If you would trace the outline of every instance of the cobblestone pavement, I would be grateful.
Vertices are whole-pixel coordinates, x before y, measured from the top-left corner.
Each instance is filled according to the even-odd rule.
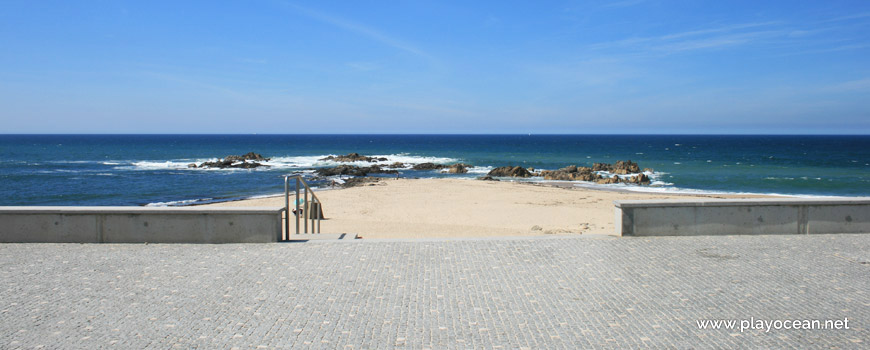
[[[363,241],[227,245],[135,244],[0,244],[0,348],[239,348],[621,348],[870,348],[870,235],[821,235],[817,236],[765,236],[621,238],[553,238],[405,241]],[[751,319],[849,319],[849,330],[700,330],[698,319]]]

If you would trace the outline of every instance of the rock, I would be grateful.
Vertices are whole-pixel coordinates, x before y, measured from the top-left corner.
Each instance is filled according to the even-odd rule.
[[[500,177],[521,177],[525,178],[533,176],[528,170],[522,167],[518,166],[506,166],[496,168],[490,171],[487,175],[491,176]]]
[[[547,170],[541,171],[541,175],[546,180],[578,181],[593,181],[601,178],[601,176],[592,172],[592,168],[586,167],[580,167],[572,165],[553,171],[549,171]]]
[[[405,168],[405,164],[401,162],[395,162],[391,164],[386,167],[393,169],[400,168]]]
[[[531,227],[531,230],[534,231],[541,231],[544,229],[541,226],[535,225]]]
[[[342,186],[346,188],[358,186],[369,185],[374,185],[382,180],[376,177],[353,177],[355,178],[350,178],[346,180]]]
[[[361,176],[365,176],[368,174],[360,168],[356,166],[346,165],[340,165],[335,167],[329,168],[322,168],[314,170],[318,176],[333,176],[340,175]]]
[[[271,158],[265,158],[261,155],[253,152],[250,152],[240,156],[234,155],[229,155],[223,159],[227,161],[238,162],[243,162],[248,160],[257,161],[269,161]]]
[[[244,155],[229,155],[222,159],[212,162],[204,162],[198,166],[194,163],[188,164],[188,168],[218,168],[222,169],[227,168],[242,168],[247,169],[261,167],[268,167],[270,166],[258,163],[256,161],[269,161],[271,158],[265,158],[259,154],[250,152]],[[248,162],[249,159],[253,162]]]
[[[462,163],[458,163],[456,164],[450,165],[447,172],[453,174],[463,174],[468,172],[467,168],[471,167],[471,165]]]
[[[429,162],[425,163],[423,163],[417,164],[412,167],[412,169],[417,170],[436,170],[444,168],[445,166],[440,164],[436,164]]]
[[[501,181],[497,179],[496,179],[491,176],[487,175],[488,176],[478,177],[477,180],[488,181]]]
[[[612,176],[614,177],[607,178],[603,178],[596,180],[596,183],[601,184],[614,184],[619,183],[619,177],[617,176]]]
[[[645,185],[650,183],[650,178],[646,175],[642,173],[637,175],[633,176],[626,181],[626,182],[631,183]]]
[[[612,170],[612,165],[605,163],[593,163],[592,171],[608,171],[608,172]]]
[[[248,169],[252,168],[265,167],[270,167],[270,166],[255,162],[244,162],[240,163],[236,163],[231,166],[233,168],[243,168]]]
[[[541,175],[545,180],[549,180],[570,181],[574,179],[572,173],[560,171],[558,170],[554,171],[544,170],[541,171]]]
[[[602,176],[598,174],[589,172],[590,173],[579,173],[575,174],[573,180],[578,181],[594,181],[598,180],[602,178]]]
[[[394,170],[385,170],[377,165],[366,167],[360,167],[349,165],[340,165],[332,168],[322,168],[314,170],[318,176],[334,176],[338,175],[361,176],[366,176],[373,173],[398,174],[398,171]]]
[[[628,174],[639,173],[640,169],[637,163],[628,160],[626,161],[617,161],[613,166],[613,173],[618,174]]]
[[[248,169],[260,167],[270,167],[266,165],[255,162],[238,161],[229,160],[223,159],[225,160],[221,160],[213,162],[205,162],[198,166],[200,168],[217,168],[221,169],[230,168],[241,168]]]
[[[357,153],[350,153],[346,155],[330,156],[320,159],[321,161],[325,160],[329,160],[337,162],[354,162],[361,161],[370,162],[385,161],[388,159],[381,157],[383,158],[377,158],[361,155]]]
[[[650,168],[644,168],[643,171],[644,172],[654,173],[654,169]]]
[[[372,166],[360,168],[363,171],[369,173],[375,173],[394,174],[398,174],[398,171],[394,170],[387,170],[383,169],[378,165],[374,165]]]

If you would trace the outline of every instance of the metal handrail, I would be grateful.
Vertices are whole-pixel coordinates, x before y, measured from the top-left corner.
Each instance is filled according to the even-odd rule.
[[[320,233],[320,225],[322,209],[322,203],[301,175],[284,175],[285,195],[285,219],[284,226],[288,241],[290,237],[289,216],[291,212],[289,199],[290,195],[289,188],[290,179],[295,179],[296,183],[295,190],[295,198],[296,234],[300,234],[300,219],[303,214],[308,216],[303,219],[304,227],[304,233],[309,233],[308,226],[310,219],[311,223],[311,233]],[[303,199],[300,203],[300,188],[304,190]],[[308,209],[299,210],[301,202]],[[311,199],[309,201],[309,192]]]

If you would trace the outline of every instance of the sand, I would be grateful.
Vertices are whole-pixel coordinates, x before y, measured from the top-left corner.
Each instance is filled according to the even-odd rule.
[[[353,233],[366,238],[430,238],[599,234],[615,234],[613,200],[665,199],[694,197],[707,198],[730,198],[761,197],[749,195],[680,195],[601,190],[573,187],[567,188],[521,182],[502,181],[498,182],[460,179],[385,179],[377,183],[344,189],[317,191],[326,219],[321,222],[321,233]],[[282,196],[211,204],[213,206],[283,206],[284,200]]]

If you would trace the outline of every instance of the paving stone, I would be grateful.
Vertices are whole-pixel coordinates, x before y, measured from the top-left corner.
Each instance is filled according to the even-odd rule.
[[[870,342],[870,263],[870,235],[820,235],[816,236],[753,236],[593,239],[583,237],[457,240],[368,240],[271,244],[207,245],[157,244],[0,244],[0,348],[202,348],[391,348],[430,349],[446,348],[866,348]],[[750,319],[850,319],[850,330],[714,330],[697,328],[698,319]]]

